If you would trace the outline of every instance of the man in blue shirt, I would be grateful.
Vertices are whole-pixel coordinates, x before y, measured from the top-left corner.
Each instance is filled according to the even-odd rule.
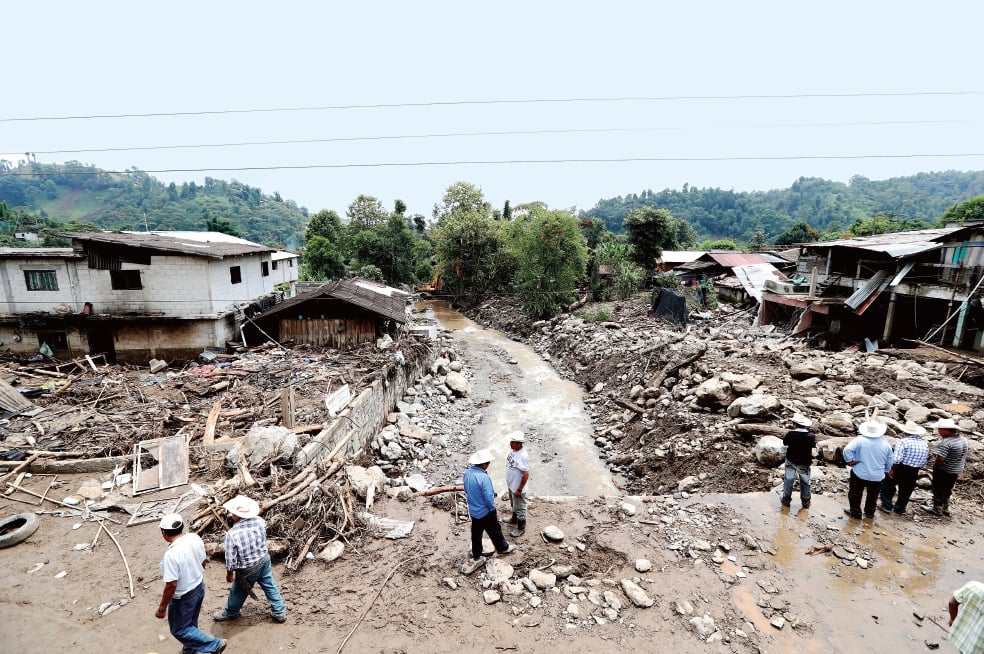
[[[490,449],[483,449],[473,454],[469,460],[470,466],[463,475],[463,484],[471,519],[472,560],[462,567],[462,573],[467,575],[472,573],[487,561],[482,550],[482,538],[484,533],[488,534],[498,554],[507,554],[515,550],[515,545],[509,544],[505,539],[498,519],[494,502],[495,495],[493,486],[487,470],[493,458]]]
[[[866,492],[864,511],[866,517],[873,519],[882,481],[892,467],[893,459],[893,452],[891,447],[882,437],[888,427],[885,423],[874,420],[867,420],[859,425],[860,435],[850,442],[843,450],[843,456],[847,465],[851,467],[848,496],[850,508],[845,508],[844,512],[857,519],[862,518],[861,509],[862,495]]]

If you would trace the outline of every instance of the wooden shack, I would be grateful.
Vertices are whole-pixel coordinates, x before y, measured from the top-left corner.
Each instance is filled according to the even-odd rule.
[[[409,294],[398,289],[357,277],[352,277],[323,285],[311,291],[300,294],[252,317],[243,329],[248,343],[252,345],[271,339],[281,342],[289,341],[321,348],[348,349],[388,334],[395,339],[407,318],[406,304]]]

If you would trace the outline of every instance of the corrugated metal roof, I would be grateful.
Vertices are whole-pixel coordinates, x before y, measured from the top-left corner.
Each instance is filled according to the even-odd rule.
[[[101,232],[67,232],[60,235],[71,239],[75,242],[115,245],[212,258],[220,258],[270,252],[276,252],[273,248],[216,232],[123,232],[119,233]]]
[[[883,270],[879,270],[849,297],[843,303],[856,311],[860,306],[879,289],[883,282],[886,282],[887,272]]]
[[[696,260],[706,253],[706,251],[683,251],[663,250],[662,255],[660,258],[664,263],[687,263]]]
[[[954,227],[928,229],[899,232],[808,244],[804,246],[807,250],[820,250],[836,247],[855,249],[861,249],[885,254],[893,258],[902,258],[916,254],[942,248],[943,244],[934,240],[942,238],[962,228]]]
[[[720,265],[726,267],[732,267],[745,265],[765,263],[765,260],[757,254],[727,251],[723,252],[709,252],[705,255]]]
[[[785,280],[786,276],[784,275],[770,263],[760,263],[736,266],[733,269],[736,277],[746,292],[760,302],[762,298],[762,293],[765,287],[765,281],[768,279]]]
[[[409,294],[398,289],[357,277],[353,277],[325,284],[311,291],[297,295],[264,312],[264,316],[276,314],[316,298],[332,297],[363,308],[399,322],[406,322],[406,299]]]

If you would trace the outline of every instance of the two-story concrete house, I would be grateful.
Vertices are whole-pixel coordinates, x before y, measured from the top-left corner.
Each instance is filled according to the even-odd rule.
[[[293,255],[276,260],[293,262],[293,275],[274,274],[275,249],[215,232],[86,233],[65,233],[72,241],[72,248],[0,248],[0,348],[29,356],[46,343],[57,358],[72,358],[86,353],[104,354],[111,359],[145,362],[150,358],[191,359],[207,347],[224,347],[227,341],[239,340],[244,309],[270,307],[282,297],[274,286],[296,282],[297,264]]]

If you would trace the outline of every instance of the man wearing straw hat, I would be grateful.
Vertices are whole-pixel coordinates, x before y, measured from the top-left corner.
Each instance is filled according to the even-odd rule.
[[[798,476],[800,485],[800,497],[802,506],[805,510],[810,507],[811,498],[810,471],[816,439],[815,434],[808,429],[812,426],[812,420],[798,412],[792,416],[791,421],[796,427],[788,432],[782,442],[787,446],[783,488],[781,504],[787,507],[791,506],[793,485]]]
[[[861,435],[851,441],[843,450],[843,457],[847,465],[851,467],[848,496],[849,506],[843,511],[858,520],[862,517],[861,508],[862,497],[866,491],[864,510],[865,517],[874,518],[881,482],[892,467],[893,457],[892,447],[882,438],[887,429],[887,425],[880,421],[869,419],[861,423],[858,428]]]
[[[923,510],[934,515],[950,516],[949,503],[955,482],[958,476],[964,469],[968,445],[966,438],[961,435],[955,422],[951,419],[939,419],[935,426],[941,438],[941,442],[937,445],[933,467],[932,489],[933,495],[933,501],[932,506],[922,505]]]
[[[880,494],[882,509],[900,515],[904,514],[910,497],[916,485],[919,470],[925,465],[928,458],[928,443],[921,437],[927,431],[910,419],[902,428],[904,435],[895,445],[892,468],[882,482]],[[895,499],[896,489],[899,495]]]
[[[265,521],[260,515],[260,507],[256,501],[243,495],[238,495],[224,504],[223,508],[231,514],[234,523],[225,536],[226,581],[231,583],[226,607],[212,614],[215,621],[223,621],[237,619],[248,595],[255,597],[252,588],[257,583],[263,590],[271,608],[271,616],[278,624],[286,621],[286,606],[272,573],[271,560],[268,550]]]
[[[519,430],[508,434],[510,450],[506,463],[506,480],[511,502],[512,514],[507,522],[518,525],[509,535],[516,538],[525,534],[527,519],[527,485],[530,467],[528,452],[524,447],[525,437],[524,433]]]
[[[482,538],[484,533],[488,534],[497,552],[501,554],[508,554],[517,548],[505,540],[498,518],[494,501],[495,497],[493,485],[487,471],[493,457],[490,449],[482,449],[472,455],[469,459],[470,466],[463,475],[463,485],[471,519],[471,534],[472,560],[462,565],[462,573],[467,575],[472,573],[487,561],[482,549]]]

